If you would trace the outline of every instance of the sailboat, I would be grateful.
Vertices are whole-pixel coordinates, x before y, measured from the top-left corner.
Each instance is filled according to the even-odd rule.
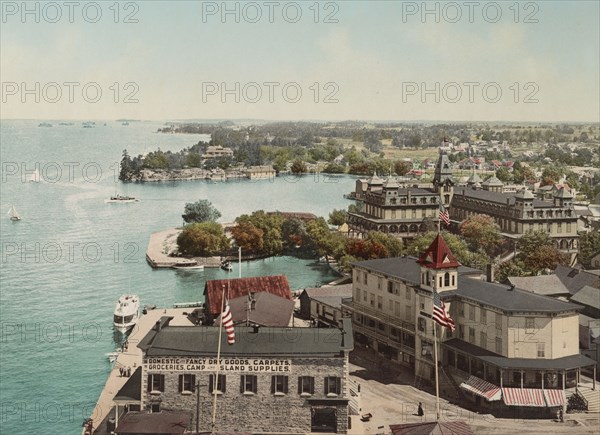
[[[14,206],[15,205],[13,205],[7,214],[12,221],[17,221],[21,220],[21,218],[17,212]]]
[[[29,177],[28,181],[30,182],[34,182],[39,183],[41,180],[40,174],[37,168]]]

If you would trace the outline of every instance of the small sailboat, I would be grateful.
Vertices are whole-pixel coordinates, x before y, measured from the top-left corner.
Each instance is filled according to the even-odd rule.
[[[13,204],[7,214],[9,217],[11,221],[17,221],[21,220],[21,218],[17,212]]]
[[[37,168],[34,171],[29,177],[28,181],[30,182],[34,182],[39,183],[41,180],[40,174]]]

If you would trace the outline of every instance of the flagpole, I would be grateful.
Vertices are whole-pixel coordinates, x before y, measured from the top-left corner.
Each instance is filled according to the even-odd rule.
[[[225,287],[223,284],[222,291],[222,301],[220,313],[221,313],[220,318],[218,341],[217,361],[217,365],[215,378],[213,381],[213,393],[214,397],[213,406],[212,420],[211,427],[211,434],[214,434],[215,426],[216,414],[217,402],[218,384],[218,380],[220,365],[220,357],[222,337],[223,314],[224,306],[224,299]]]
[[[435,321],[433,322],[434,334],[434,348],[435,376],[436,398],[436,422],[439,421],[440,413],[439,390],[438,366],[437,340],[437,325]]]

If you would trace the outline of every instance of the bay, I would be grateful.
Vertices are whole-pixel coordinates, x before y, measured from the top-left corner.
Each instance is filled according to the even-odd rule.
[[[353,190],[355,178],[348,176],[328,176],[278,177],[272,180],[211,183],[203,181],[122,184],[115,179],[123,148],[132,156],[158,149],[178,151],[208,138],[203,135],[158,134],[161,122],[131,122],[128,127],[114,121],[95,121],[94,128],[83,128],[80,122],[62,126],[57,119],[48,121],[54,127],[38,127],[39,120],[2,120],[0,124],[1,195],[0,210],[5,214],[13,203],[23,220],[14,223],[5,216],[0,220],[1,247],[0,286],[1,349],[0,354],[0,401],[2,409],[0,433],[51,433],[80,434],[82,421],[90,415],[110,370],[105,354],[116,347],[111,322],[115,301],[124,293],[138,294],[143,304],[171,307],[174,302],[201,301],[205,280],[239,276],[236,264],[232,273],[208,269],[203,272],[153,270],[145,261],[146,246],[151,233],[180,225],[184,203],[204,199],[210,200],[222,214],[221,222],[232,222],[238,215],[256,210],[309,212],[326,217],[333,208],[346,208],[349,203],[342,195]],[[300,260],[289,256],[242,263],[242,276],[286,274],[293,290],[336,279],[331,271],[312,260]],[[107,204],[103,201],[116,191],[142,199],[138,204]],[[26,176],[39,167],[42,183],[29,183]]]

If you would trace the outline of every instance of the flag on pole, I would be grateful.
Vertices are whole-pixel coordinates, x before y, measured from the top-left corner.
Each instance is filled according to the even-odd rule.
[[[450,219],[448,211],[447,211],[444,206],[440,201],[439,208],[439,219],[447,225],[451,224],[450,223]]]
[[[448,313],[446,307],[444,303],[437,292],[433,289],[433,311],[432,318],[439,324],[453,331],[455,330],[455,324],[453,320]]]
[[[235,344],[235,336],[234,325],[230,308],[227,300],[226,302],[225,309],[221,316],[223,327],[224,325],[227,336],[227,341],[229,345]]]

